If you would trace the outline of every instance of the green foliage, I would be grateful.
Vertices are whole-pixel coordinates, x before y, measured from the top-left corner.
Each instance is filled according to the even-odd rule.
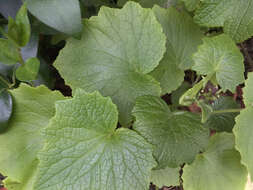
[[[71,86],[73,89],[82,88],[89,92],[99,90],[103,95],[112,97],[113,102],[118,106],[119,112],[119,120],[122,125],[126,126],[130,124],[132,119],[130,114],[135,103],[135,99],[139,96],[148,94],[160,96],[160,88],[159,83],[152,78],[148,73],[152,71],[159,63],[165,51],[165,36],[162,32],[162,29],[151,10],[142,8],[136,3],[130,2],[125,5],[123,9],[115,9],[103,7],[99,10],[99,15],[84,21],[84,27],[81,40],[71,39],[67,40],[67,44],[58,57],[54,64],[64,78],[67,84]]]
[[[186,190],[213,190],[221,188],[225,190],[240,190],[244,189],[246,184],[247,178],[247,171],[245,167],[240,163],[240,155],[234,148],[234,138],[232,134],[222,133],[216,135],[212,137],[207,148],[205,152],[198,155],[192,165],[188,165],[184,167],[184,171],[183,176],[184,186]]]
[[[149,96],[145,96],[137,98],[136,105],[133,111],[133,115],[136,117],[136,121],[134,124],[134,129],[140,133],[147,141],[154,145],[155,145],[154,154],[155,157],[158,162],[158,168],[163,168],[167,166],[172,167],[177,167],[184,163],[191,163],[194,159],[196,154],[204,149],[208,141],[209,134],[208,130],[204,129],[200,121],[200,117],[194,114],[186,112],[171,112],[166,103],[157,97]]]
[[[242,44],[238,44],[253,36],[253,24],[252,20],[253,2],[248,0],[83,0],[10,0],[0,4],[0,173],[7,177],[0,184],[11,190],[148,190],[151,181],[156,188],[179,186],[187,190],[244,190],[248,173],[253,181],[253,128],[253,93],[252,54],[252,39]],[[57,91],[47,89],[59,89],[64,95]],[[240,88],[245,84],[242,94]],[[243,78],[248,75],[248,80]]]
[[[49,126],[45,129],[46,143],[43,149],[39,155],[40,160],[38,177],[34,189],[37,190],[51,190],[69,188],[78,189],[81,185],[83,189],[117,190],[120,189],[124,190],[131,189],[142,190],[148,188],[151,170],[156,164],[152,156],[152,146],[136,133],[128,129],[116,129],[118,117],[117,109],[110,99],[102,97],[99,93],[86,94],[83,90],[76,90],[73,99],[62,101],[56,103],[56,114],[51,120]],[[66,180],[62,181],[63,177]]]

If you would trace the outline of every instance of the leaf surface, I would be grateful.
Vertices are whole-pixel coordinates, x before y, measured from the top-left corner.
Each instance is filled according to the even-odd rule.
[[[163,28],[163,32],[166,34],[167,40],[166,44],[167,50],[165,54],[158,67],[151,73],[153,77],[160,82],[162,89],[162,94],[169,93],[174,90],[175,90],[180,86],[184,79],[184,70],[191,68],[194,63],[192,59],[192,54],[196,52],[198,46],[202,43],[201,39],[203,36],[198,26],[194,24],[192,18],[187,14],[183,12],[181,13],[173,8],[165,9],[158,6],[154,6],[153,9],[157,19]]]
[[[137,99],[136,105],[133,111],[133,114],[136,118],[136,122],[134,124],[134,130],[135,130],[144,137],[147,141],[155,146],[154,155],[159,164],[158,168],[173,167],[177,167],[186,162],[191,163],[195,157],[198,152],[204,150],[205,146],[206,146],[208,141],[209,133],[202,125],[200,121],[200,117],[198,115],[187,112],[171,112],[167,105],[161,98],[152,96],[142,96]]]
[[[11,65],[15,64],[20,61],[19,53],[18,49],[11,41],[6,39],[0,38],[0,50],[1,48],[0,55],[0,62],[2,62],[4,64]]]
[[[79,2],[78,0],[27,0],[27,6],[30,12],[36,17],[44,23],[51,27],[52,27],[64,33],[71,35],[75,35],[81,32],[82,28],[81,18],[81,14]]]
[[[118,118],[118,114],[116,106],[112,102],[110,98],[104,98],[97,92],[88,94],[81,90],[76,90],[74,98],[66,101],[60,101],[56,103],[56,115],[51,120],[49,125],[44,132],[46,139],[46,143],[43,149],[39,155],[40,162],[38,175],[34,190],[53,190],[57,189],[90,190],[119,190],[117,189],[127,190],[131,189],[140,190],[147,189],[150,181],[151,169],[157,164],[152,156],[152,146],[149,144],[140,136],[135,132],[125,128],[116,129]]]
[[[143,7],[147,8],[151,8],[155,5],[158,5],[164,7],[162,6],[166,6],[167,0],[132,0],[136,2],[137,2]],[[122,6],[130,0],[119,0],[118,3],[119,6]]]
[[[209,144],[205,152],[197,156],[195,161],[190,165],[186,165],[184,168],[184,172],[182,177],[184,182],[184,188],[187,190],[214,190],[222,188],[224,190],[241,190],[245,188],[247,180],[247,171],[245,167],[240,163],[240,154],[234,148],[234,137],[232,134],[224,133],[220,133],[211,137]]]
[[[0,142],[0,151],[5,154],[1,154],[0,161],[0,173],[8,177],[12,182],[19,183],[21,186],[25,184],[29,178],[28,176],[31,174],[35,164],[37,164],[37,155],[38,151],[42,148],[43,142],[40,132],[41,129],[45,127],[48,123],[50,118],[54,116],[55,110],[54,105],[55,101],[65,99],[59,92],[53,92],[43,86],[35,88],[29,86],[22,83],[19,88],[9,91],[13,97],[13,113],[8,125],[7,131],[1,135]]]
[[[40,61],[36,57],[34,58],[29,58],[25,63],[25,64],[20,66],[16,71],[16,77],[21,81],[30,81],[35,80],[38,74],[39,69],[40,65]]]
[[[69,39],[66,46],[61,52],[54,64],[68,85],[74,89],[81,88],[89,92],[97,90],[101,92],[103,96],[110,96],[119,109],[119,121],[124,126],[129,125],[132,119],[130,114],[135,102],[136,97],[148,94],[160,96],[160,88],[159,83],[147,74],[155,68],[159,63],[165,51],[166,38],[159,23],[157,21],[153,13],[150,9],[143,9],[137,3],[129,2],[121,9],[115,9],[104,7],[101,8],[98,16],[92,17],[88,20],[84,21],[84,28],[81,40]]]
[[[207,76],[215,75],[218,83],[224,91],[227,90],[234,92],[237,85],[244,82],[244,60],[243,56],[238,48],[230,37],[224,34],[209,38],[203,38],[204,43],[199,47],[198,52],[193,55],[193,57],[195,64],[192,68],[200,75],[209,75]]]
[[[0,132],[2,132],[8,127],[8,123],[10,119],[12,113],[13,107],[12,97],[9,92],[0,88]]]

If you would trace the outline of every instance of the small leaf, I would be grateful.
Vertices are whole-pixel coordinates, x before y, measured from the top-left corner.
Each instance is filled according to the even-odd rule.
[[[46,24],[56,29],[61,32],[71,35],[76,35],[80,33],[82,29],[81,16],[80,8],[78,0],[27,0],[27,6],[29,10],[33,15]]]
[[[247,176],[248,174],[246,169],[240,162],[240,154],[234,148],[234,138],[232,134],[224,133],[220,133],[211,137],[209,144],[205,152],[197,156],[195,161],[190,165],[186,165],[184,168],[183,176],[182,176],[184,184],[184,189],[189,190],[217,190],[222,188],[222,190],[244,190],[247,180]]]
[[[78,88],[82,88],[88,92],[92,92],[97,90],[101,92],[103,96],[110,96],[119,109],[119,121],[123,126],[127,126],[131,125],[132,119],[131,112],[134,106],[136,98],[143,95],[150,95],[159,96],[161,92],[159,83],[152,77],[148,74],[158,65],[166,49],[165,45],[166,39],[161,26],[156,19],[152,10],[143,8],[138,4],[133,2],[129,2],[121,9],[102,7],[100,10],[98,16],[91,17],[89,20],[84,20],[84,27],[81,40],[69,38],[66,45],[61,52],[54,64],[68,85],[74,90]]]
[[[0,88],[0,132],[6,131],[5,130],[8,126],[9,121],[12,114],[13,105],[12,100],[12,96],[5,90],[1,90]]]
[[[8,36],[12,38],[18,45],[22,47],[26,45],[29,41],[31,33],[30,23],[28,18],[26,4],[23,4],[18,12],[17,13],[15,22],[14,20],[10,18],[9,20],[8,29]]]
[[[152,96],[144,96],[137,98],[136,105],[133,111],[133,115],[137,118],[133,128],[147,140],[147,141],[155,146],[154,152],[154,156],[159,163],[158,169],[166,167],[177,167],[184,163],[191,163],[194,159],[196,155],[199,151],[203,151],[208,142],[209,131],[203,127],[200,121],[200,117],[198,115],[188,112],[171,112],[169,108],[166,104],[161,98]]]
[[[44,86],[34,88],[24,84],[21,84],[19,88],[9,91],[13,97],[13,112],[6,131],[1,135],[0,142],[0,152],[2,152],[0,159],[0,171],[4,176],[8,176],[8,181],[12,181],[12,184],[17,182],[18,188],[14,190],[30,190],[25,186],[29,181],[38,163],[37,156],[38,151],[43,147],[43,140],[39,131],[48,124],[50,118],[54,116],[55,112],[55,107],[54,105],[55,101],[66,99],[58,92],[52,92]]]
[[[170,168],[166,167],[165,169],[156,170],[152,170],[151,175],[151,182],[157,186],[161,188],[164,186],[179,186],[180,184],[180,178],[179,176],[180,168]]]
[[[211,113],[208,118],[204,126],[217,131],[217,132],[221,132],[225,131],[227,132],[231,132],[235,124],[235,117],[240,113]],[[212,110],[215,111],[231,109],[237,109],[240,107],[232,97],[227,97],[229,96],[225,97],[221,97],[214,101],[211,105]]]
[[[198,52],[193,55],[193,57],[195,64],[192,68],[200,75],[207,75],[211,77],[215,75],[218,83],[221,87],[223,91],[228,90],[235,93],[236,86],[244,82],[244,60],[243,56],[238,48],[231,38],[224,34],[213,37],[209,38],[203,38],[204,43],[199,47]]]
[[[34,187],[34,190],[76,189],[91,190],[130,190],[128,189],[141,190],[148,189],[150,181],[151,169],[157,164],[152,156],[152,146],[149,144],[140,136],[135,132],[126,128],[116,129],[118,118],[118,114],[116,106],[112,102],[110,98],[104,98],[97,92],[89,94],[77,89],[74,94],[74,98],[64,101],[58,101],[56,104],[56,115],[52,119],[44,132],[45,136],[45,145],[39,155],[40,162],[37,180]]]
[[[0,55],[0,62],[2,62],[4,64],[11,65],[15,64],[20,61],[20,58],[18,48],[9,40],[0,38],[0,50],[1,48]]]
[[[38,58],[29,58],[25,63],[25,64],[20,66],[16,71],[16,76],[18,80],[23,81],[31,81],[36,79],[39,70],[40,64],[40,60],[39,62]]]

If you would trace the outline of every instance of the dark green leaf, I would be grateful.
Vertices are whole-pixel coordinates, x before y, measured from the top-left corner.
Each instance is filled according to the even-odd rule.
[[[0,90],[0,132],[2,132],[8,127],[8,123],[12,113],[12,96],[5,90]]]

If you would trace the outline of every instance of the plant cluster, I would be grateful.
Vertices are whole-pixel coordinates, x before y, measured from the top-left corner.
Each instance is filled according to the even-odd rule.
[[[253,181],[253,116],[253,62],[244,42],[253,36],[253,0],[247,0],[117,0],[27,0],[23,2],[18,0],[0,1],[0,33],[0,169],[2,185],[10,190],[147,190],[151,182],[158,188],[165,186],[179,186],[185,190],[245,190],[249,175]],[[72,95],[67,97],[65,89],[53,85],[60,81],[52,76],[52,67],[58,72],[72,91]],[[52,66],[46,57],[52,53],[56,58]],[[49,52],[54,48],[56,52]]]

